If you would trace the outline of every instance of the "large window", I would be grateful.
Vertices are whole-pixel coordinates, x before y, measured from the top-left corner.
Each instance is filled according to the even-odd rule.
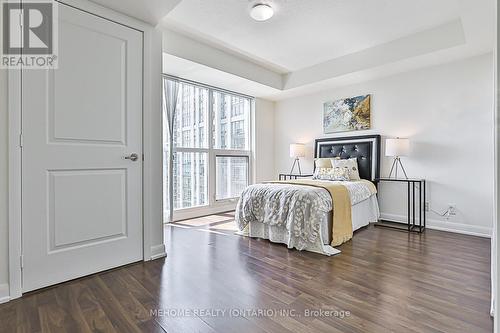
[[[173,147],[174,155],[173,166],[174,210],[191,209],[202,207],[221,205],[237,198],[249,183],[251,150],[250,145],[250,123],[251,111],[253,102],[251,98],[195,83],[180,80],[174,127]],[[168,139],[164,150],[168,153]],[[163,80],[172,80],[168,76]]]

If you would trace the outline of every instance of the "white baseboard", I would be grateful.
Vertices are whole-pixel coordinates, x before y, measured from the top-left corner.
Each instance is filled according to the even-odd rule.
[[[438,220],[432,219],[427,218],[426,223],[426,227],[429,229],[444,231],[463,234],[482,237],[491,238],[492,232],[492,228],[471,225]],[[404,223],[406,224],[407,217],[401,215],[381,213],[381,218],[386,220]]]
[[[9,285],[7,284],[0,284],[0,304],[10,301],[10,296]]]
[[[152,246],[151,249],[151,256],[149,260],[154,260],[168,256],[167,255],[164,243],[160,245]]]

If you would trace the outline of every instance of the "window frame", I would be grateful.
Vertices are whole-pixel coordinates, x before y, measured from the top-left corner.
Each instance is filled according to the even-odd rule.
[[[177,221],[219,212],[229,211],[234,209],[239,198],[237,197],[217,200],[216,195],[216,161],[217,157],[246,157],[248,161],[247,175],[248,185],[252,184],[253,167],[254,137],[253,127],[255,114],[255,97],[193,81],[165,74],[162,74],[162,80],[170,80],[199,87],[208,90],[208,105],[206,118],[207,120],[207,148],[193,148],[173,147],[173,153],[207,153],[207,204],[205,205],[174,209],[174,221]],[[246,122],[246,129],[248,134],[247,141],[247,149],[223,149],[215,148],[214,139],[214,115],[213,100],[214,92],[228,94],[232,97],[237,97],[244,98],[249,100],[249,113]],[[225,130],[231,133],[230,123]],[[231,146],[231,141],[226,143]]]

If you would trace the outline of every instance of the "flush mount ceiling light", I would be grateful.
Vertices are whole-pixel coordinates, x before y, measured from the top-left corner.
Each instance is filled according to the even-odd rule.
[[[254,20],[259,21],[265,21],[269,19],[274,15],[274,11],[272,7],[269,5],[260,3],[260,4],[255,5],[250,11],[250,15]]]

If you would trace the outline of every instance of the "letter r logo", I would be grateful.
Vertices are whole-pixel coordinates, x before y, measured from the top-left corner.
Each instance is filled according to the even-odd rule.
[[[35,54],[39,55],[44,54],[51,54],[53,51],[53,4],[50,2],[30,2],[21,4],[19,3],[8,2],[3,4],[3,54]]]

